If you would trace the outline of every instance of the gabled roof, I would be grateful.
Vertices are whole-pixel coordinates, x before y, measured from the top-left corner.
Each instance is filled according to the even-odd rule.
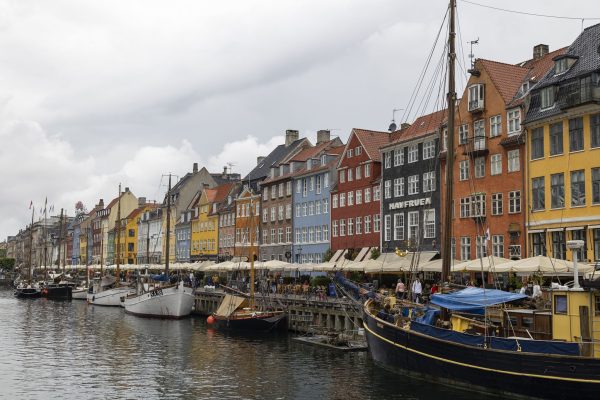
[[[520,88],[525,78],[531,69],[516,65],[509,64],[483,59],[478,59],[475,66],[479,66],[485,70],[499,93],[506,104],[510,103]]]
[[[536,59],[531,59],[518,64],[520,66],[531,69],[526,78],[537,82],[541,80],[553,66],[554,64],[553,58],[563,54],[567,51],[568,47],[564,47],[550,52],[544,56]]]
[[[207,201],[210,203],[220,202],[227,198],[228,194],[229,194],[235,185],[235,182],[223,184],[211,189],[205,189],[207,196]]]
[[[369,158],[374,161],[380,162],[381,158],[379,148],[387,144],[391,141],[391,136],[389,132],[366,130],[364,129],[354,128],[351,133],[352,138],[352,134],[357,137]],[[351,145],[350,144],[351,139],[348,140],[347,146]],[[342,161],[343,157],[341,157],[340,162]]]
[[[389,144],[381,147],[387,147],[394,144],[404,142],[433,134],[445,123],[447,122],[447,109],[443,109],[417,118],[411,126],[401,131],[395,131],[400,132]]]
[[[304,142],[309,142],[305,137],[292,142],[288,147],[283,144],[279,145],[255,167],[244,177],[243,181],[245,182],[263,179],[269,175],[269,171],[271,167],[292,153]]]

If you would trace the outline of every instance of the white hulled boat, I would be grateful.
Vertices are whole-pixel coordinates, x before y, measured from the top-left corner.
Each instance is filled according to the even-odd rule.
[[[135,293],[134,289],[128,286],[124,286],[112,287],[116,281],[116,278],[111,276],[106,276],[102,278],[95,278],[93,284],[87,293],[87,300],[89,304],[104,306],[114,306],[118,307],[121,306],[121,298],[125,297],[130,294]]]

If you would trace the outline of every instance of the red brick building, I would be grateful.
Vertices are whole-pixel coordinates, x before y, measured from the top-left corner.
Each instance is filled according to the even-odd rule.
[[[357,129],[353,129],[337,167],[337,184],[331,191],[331,248],[334,253],[333,261],[337,260],[348,252],[359,261],[368,258],[370,248],[380,248],[381,216],[380,202],[381,196],[380,180],[381,174],[381,160],[379,148],[390,142],[390,133]]]

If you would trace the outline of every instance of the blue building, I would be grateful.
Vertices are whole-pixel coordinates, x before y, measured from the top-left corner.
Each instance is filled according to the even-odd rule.
[[[294,191],[293,196],[293,226],[294,232],[292,253],[294,262],[299,263],[322,263],[326,252],[330,249],[330,190],[336,180],[335,170],[339,157],[344,152],[344,146],[340,145],[322,150],[299,167],[293,178]]]
[[[176,247],[175,246],[176,254],[176,262],[190,262],[191,233],[191,220],[194,214],[194,210],[187,210],[181,213],[180,218],[175,227]]]

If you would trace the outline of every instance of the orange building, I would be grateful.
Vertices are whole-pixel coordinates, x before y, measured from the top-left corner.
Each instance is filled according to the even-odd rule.
[[[234,255],[237,257],[245,257],[250,260],[251,249],[254,256],[260,260],[259,249],[260,206],[260,194],[256,194],[250,189],[245,187],[235,201],[236,205],[235,228],[235,246]]]

